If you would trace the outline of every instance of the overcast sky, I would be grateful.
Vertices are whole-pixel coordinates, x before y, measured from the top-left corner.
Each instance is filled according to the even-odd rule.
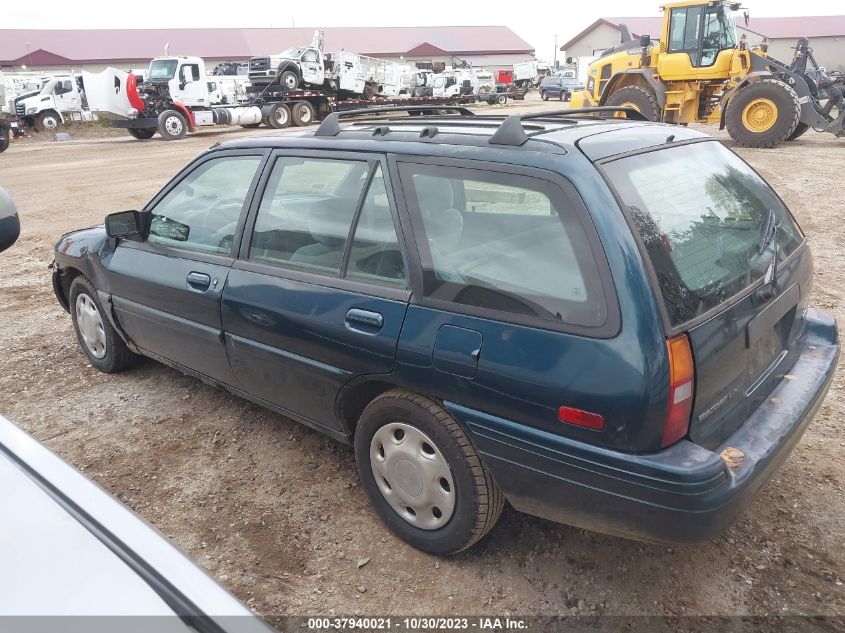
[[[463,2],[454,0],[369,0],[362,2],[347,0],[316,0],[312,2],[257,2],[223,3],[211,0],[204,9],[202,1],[147,0],[140,4],[116,3],[112,0],[84,0],[79,3],[55,0],[40,0],[27,2],[3,2],[1,28],[122,28],[210,27],[415,26],[455,25],[506,25],[535,47],[539,58],[552,60],[556,36],[562,44],[600,16],[657,16],[660,2],[651,0],[600,0],[593,2],[543,2],[539,0],[488,0],[482,3]],[[843,12],[842,0],[791,0],[751,0],[743,3],[753,16],[835,15]]]

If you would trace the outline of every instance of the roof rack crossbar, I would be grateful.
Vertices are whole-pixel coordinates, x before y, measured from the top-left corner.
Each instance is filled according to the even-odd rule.
[[[604,106],[596,107],[574,108],[549,112],[538,112],[520,115],[511,115],[506,118],[488,141],[491,144],[499,145],[522,146],[529,138],[521,122],[528,120],[564,118],[577,118],[584,115],[609,114],[623,113],[628,120],[648,121],[646,117],[636,109],[628,107]]]
[[[643,121],[648,121],[648,118],[639,111],[632,107],[612,106],[593,106],[595,107],[573,108],[548,112],[538,112],[522,115],[521,119],[536,119],[562,117],[571,117],[574,115],[587,115],[602,114],[621,113],[625,114],[628,120]]]
[[[335,136],[340,133],[340,118],[366,117],[384,113],[403,112],[425,112],[430,114],[439,111],[455,112],[462,116],[475,116],[475,113],[463,106],[433,105],[403,105],[401,106],[383,106],[333,112],[326,116],[314,134],[316,137]]]

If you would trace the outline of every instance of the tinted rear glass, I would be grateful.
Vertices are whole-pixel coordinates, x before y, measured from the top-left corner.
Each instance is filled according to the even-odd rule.
[[[774,247],[761,249],[770,211],[774,213],[778,224],[778,260],[786,259],[800,244],[803,236],[788,211],[771,188],[744,162],[719,142],[704,142],[646,153],[621,159],[605,165],[606,175],[618,192],[643,241],[655,271],[671,323],[677,326],[706,313],[763,278],[772,260]]]

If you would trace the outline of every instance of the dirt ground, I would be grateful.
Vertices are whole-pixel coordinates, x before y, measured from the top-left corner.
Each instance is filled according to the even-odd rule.
[[[93,369],[77,346],[70,319],[53,298],[48,269],[54,243],[63,232],[101,222],[106,212],[141,207],[184,163],[219,140],[268,132],[239,130],[207,131],[178,142],[135,141],[127,137],[85,138],[57,144],[39,137],[15,143],[0,158],[0,184],[9,190],[19,206],[24,231],[19,243],[0,257],[0,411],[92,478],[167,535],[221,583],[260,614],[417,615],[482,614],[845,615],[845,469],[842,409],[845,404],[845,372],[841,369],[822,409],[793,454],[748,510],[723,537],[697,546],[666,548],[604,536],[526,516],[508,508],[492,533],[472,550],[447,560],[425,555],[399,542],[377,521],[359,484],[351,450],[295,423],[149,360],[123,374],[106,376]],[[813,304],[845,320],[845,213],[840,179],[845,171],[845,141],[813,133],[774,150],[739,150],[783,196],[809,237],[817,261]],[[371,559],[359,569],[355,561]]]

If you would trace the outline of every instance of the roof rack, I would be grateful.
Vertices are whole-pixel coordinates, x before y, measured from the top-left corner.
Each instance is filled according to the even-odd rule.
[[[632,107],[599,106],[597,107],[573,108],[569,109],[507,116],[488,140],[489,144],[502,145],[521,146],[532,136],[546,132],[545,128],[540,128],[536,131],[527,134],[522,122],[527,120],[546,119],[576,119],[583,116],[594,118],[598,115],[624,114],[626,119],[638,121],[649,121],[642,113]],[[340,133],[340,117],[347,118],[397,112],[433,112],[444,111],[455,112],[462,116],[476,117],[475,113],[461,106],[423,105],[385,106],[329,113],[315,132],[315,137],[333,137]],[[432,136],[437,133],[436,127],[427,132]],[[487,117],[477,117],[482,121]]]
[[[321,123],[315,133],[316,137],[329,136],[336,136],[341,130],[339,123],[340,118],[351,118],[361,116],[370,116],[384,113],[403,112],[419,112],[434,113],[442,111],[456,112],[462,116],[475,116],[475,113],[463,106],[431,105],[404,105],[400,106],[383,106],[336,112],[330,113]]]
[[[639,121],[649,121],[642,113],[632,107],[599,106],[595,107],[576,108],[546,112],[538,112],[520,115],[511,115],[506,118],[489,140],[489,144],[520,146],[532,136],[542,132],[527,134],[521,123],[525,120],[564,118],[562,119],[577,118],[587,115],[593,118],[598,114],[625,114],[625,119]]]

